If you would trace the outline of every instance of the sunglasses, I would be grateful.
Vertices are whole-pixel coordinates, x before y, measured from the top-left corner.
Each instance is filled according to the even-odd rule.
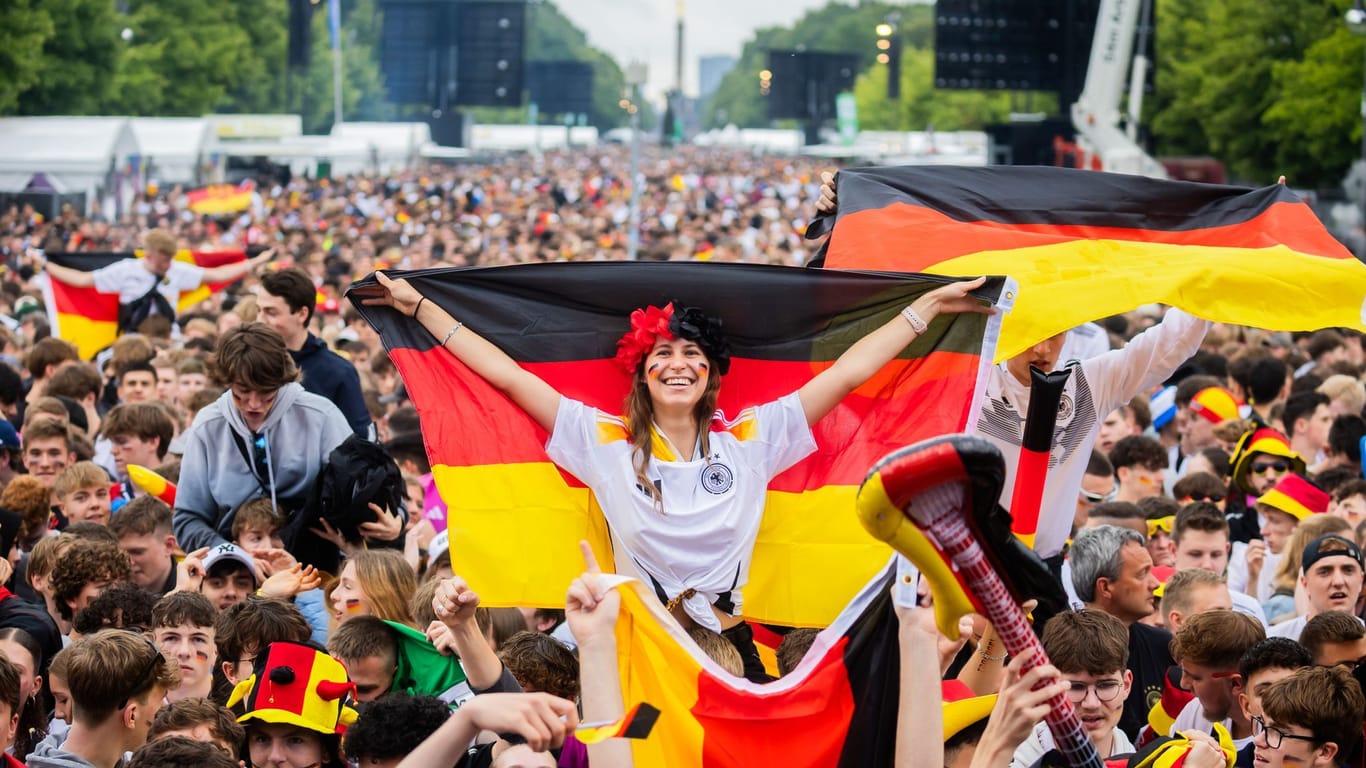
[[[1174,525],[1174,516],[1167,516],[1165,517],[1146,520],[1148,536],[1151,540],[1158,532],[1162,532],[1170,534]]]
[[[1217,504],[1225,501],[1225,495],[1216,493],[1212,494],[1207,494],[1196,492],[1188,495],[1183,498],[1183,503],[1202,502],[1207,502]]]
[[[1107,503],[1112,501],[1116,498],[1117,490],[1114,490],[1106,494],[1101,494],[1090,492],[1082,489],[1079,493],[1081,499],[1091,504]]]
[[[1253,462],[1250,467],[1250,471],[1254,474],[1262,474],[1270,470],[1274,471],[1277,474],[1282,474],[1286,472],[1290,469],[1290,462],[1286,460],[1277,460],[1268,462]]]

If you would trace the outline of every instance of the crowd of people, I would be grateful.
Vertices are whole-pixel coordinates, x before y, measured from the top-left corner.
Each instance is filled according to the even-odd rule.
[[[742,588],[766,481],[814,448],[811,426],[945,313],[982,311],[962,282],[927,293],[797,391],[716,429],[714,398],[730,362],[722,333],[702,308],[642,307],[618,359],[636,383],[622,413],[605,414],[563,397],[479,336],[477,317],[455,317],[385,270],[626,257],[628,200],[622,152],[606,149],[370,177],[261,183],[251,209],[224,218],[192,214],[175,191],[144,195],[123,222],[69,210],[50,221],[26,207],[0,211],[0,245],[8,267],[0,295],[0,689],[5,761],[55,768],[182,765],[330,766],[355,765],[631,765],[624,740],[579,740],[577,723],[610,723],[625,714],[614,629],[620,604],[585,548],[586,569],[557,608],[485,608],[451,559],[445,513],[460,502],[435,495],[417,412],[374,330],[340,298],[353,281],[381,269],[372,303],[413,317],[442,346],[507,395],[549,433],[548,456],[595,490],[618,550],[705,652],[735,676],[762,684],[797,668],[816,632],[779,627],[778,668],[767,669],[743,614]],[[1121,757],[1177,736],[1189,751],[1184,765],[1361,765],[1366,702],[1355,674],[1366,656],[1362,552],[1366,545],[1366,385],[1361,333],[1341,328],[1293,335],[1226,326],[1150,307],[1050,338],[991,369],[978,431],[1006,455],[1012,483],[1030,394],[1029,368],[1071,367],[1035,546],[1073,604],[1037,627],[1050,664],[1026,670],[980,616],[956,638],[942,637],[927,606],[899,605],[902,655],[898,765],[1034,766],[1056,747],[1043,719],[1049,699],[1065,693],[1100,756]],[[640,259],[804,264],[815,249],[802,235],[811,217],[838,206],[835,181],[813,162],[681,147],[646,159]],[[121,294],[120,339],[90,362],[51,330],[41,297],[44,280]],[[395,492],[320,511],[316,498],[331,465],[380,444]],[[51,253],[144,251],[92,272],[48,260]],[[176,251],[244,250],[251,258],[207,270],[174,260]],[[177,308],[181,291],[232,280],[197,307]],[[701,468],[727,466],[725,483]]]

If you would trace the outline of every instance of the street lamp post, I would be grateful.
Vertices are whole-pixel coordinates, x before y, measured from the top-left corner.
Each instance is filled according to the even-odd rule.
[[[1363,126],[1362,147],[1362,167],[1358,175],[1360,199],[1358,201],[1360,215],[1361,241],[1359,248],[1359,257],[1366,261],[1366,57],[1363,61],[1363,85],[1361,97],[1360,114]],[[1345,20],[1350,30],[1357,35],[1366,36],[1366,8],[1361,0],[1356,0],[1354,7],[1345,12]]]
[[[630,97],[623,98],[624,106],[630,116],[631,139],[629,164],[630,194],[628,229],[628,259],[637,260],[640,242],[640,216],[642,179],[639,169],[640,148],[639,144],[640,126],[639,107],[641,86],[647,80],[648,70],[644,63],[634,62],[627,67],[625,74]]]

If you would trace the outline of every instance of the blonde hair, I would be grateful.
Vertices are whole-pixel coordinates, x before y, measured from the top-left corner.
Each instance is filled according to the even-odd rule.
[[[1349,413],[1361,413],[1366,406],[1366,386],[1359,380],[1351,376],[1343,374],[1336,374],[1326,378],[1316,391],[1326,396],[1331,400],[1341,400]]]
[[[109,475],[102,468],[90,461],[79,461],[64,469],[56,478],[52,490],[58,500],[64,500],[70,493],[87,488],[110,485]]]
[[[412,625],[411,600],[417,588],[415,572],[398,550],[381,549],[362,551],[349,560],[354,565],[358,584],[370,605],[371,613],[381,619]]]

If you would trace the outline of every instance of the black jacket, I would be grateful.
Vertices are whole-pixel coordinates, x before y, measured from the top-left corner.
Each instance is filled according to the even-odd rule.
[[[374,439],[371,417],[363,397],[358,374],[352,364],[327,348],[319,338],[310,333],[301,349],[289,352],[303,374],[302,383],[305,390],[325,398],[334,403],[346,418],[354,433],[365,439]]]

